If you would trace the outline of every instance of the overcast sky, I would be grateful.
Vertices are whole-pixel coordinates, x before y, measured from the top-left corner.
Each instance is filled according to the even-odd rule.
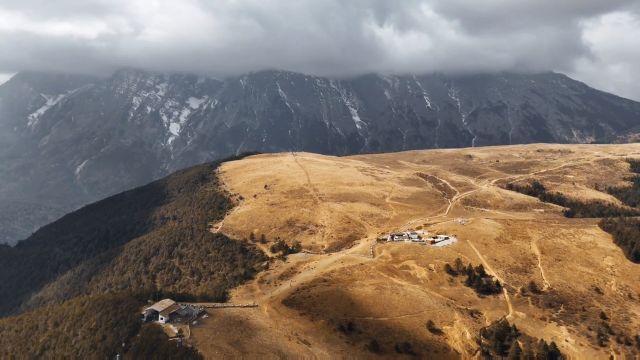
[[[640,7],[638,0],[357,0],[97,0],[0,0],[0,79],[21,70],[45,70],[104,73],[123,67],[136,67],[150,70],[187,72],[223,76],[270,68],[275,68],[331,76],[350,76],[368,72],[401,73],[517,71],[530,72],[551,70],[565,73],[598,88],[640,101]]]

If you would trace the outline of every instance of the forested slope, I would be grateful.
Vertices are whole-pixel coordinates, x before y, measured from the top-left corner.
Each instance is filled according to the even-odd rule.
[[[82,208],[43,228],[14,247],[0,247],[0,315],[17,315],[0,321],[0,348],[14,353],[57,358],[93,354],[99,359],[110,355],[114,344],[129,338],[139,330],[138,311],[144,300],[166,296],[188,300],[224,300],[228,289],[250,278],[260,269],[267,257],[253,246],[209,231],[208,224],[221,219],[232,206],[229,195],[221,188],[215,172],[219,162],[189,168],[139,188],[128,191]],[[26,341],[31,333],[35,341]]]

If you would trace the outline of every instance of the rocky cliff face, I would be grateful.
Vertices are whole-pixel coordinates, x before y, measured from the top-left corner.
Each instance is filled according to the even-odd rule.
[[[182,167],[246,151],[276,152],[293,150],[342,155],[369,152],[386,152],[414,149],[460,147],[539,142],[584,143],[598,141],[608,142],[637,133],[640,122],[640,103],[598,91],[560,74],[548,73],[529,75],[510,74],[451,76],[437,75],[415,76],[390,76],[368,75],[346,80],[336,80],[281,71],[265,71],[222,80],[186,75],[166,75],[123,69],[107,79],[60,74],[21,73],[0,87],[0,241],[10,242],[25,237],[39,226],[83,204],[150,181]]]

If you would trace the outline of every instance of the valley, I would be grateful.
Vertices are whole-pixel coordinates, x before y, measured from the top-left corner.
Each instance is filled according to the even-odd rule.
[[[271,261],[269,269],[258,274],[255,279],[231,291],[232,302],[256,302],[256,309],[222,309],[214,311],[204,323],[192,329],[192,339],[205,357],[277,357],[281,356],[334,357],[375,357],[378,353],[397,356],[409,347],[411,353],[432,358],[470,358],[478,355],[479,330],[503,317],[527,335],[555,343],[569,358],[632,358],[638,355],[637,330],[640,326],[640,306],[639,265],[629,261],[607,233],[598,228],[598,219],[564,217],[562,208],[503,188],[508,183],[537,180],[569,197],[582,200],[599,199],[619,205],[617,198],[595,190],[597,184],[621,185],[629,175],[626,159],[640,155],[640,145],[534,145],[530,145],[335,157],[301,153],[259,155],[223,164],[218,171],[224,187],[233,194],[237,204],[216,230],[236,240],[265,237],[266,244],[255,243],[267,253],[274,240],[301,241],[304,251]],[[443,270],[459,258],[465,263],[483,266],[487,273],[502,284],[502,292],[496,295],[479,295]],[[422,229],[434,233],[455,234],[459,242],[442,248],[409,243],[377,242],[378,237],[389,232]],[[602,325],[611,330],[605,343],[599,344]],[[443,332],[435,334],[424,327],[430,320]]]

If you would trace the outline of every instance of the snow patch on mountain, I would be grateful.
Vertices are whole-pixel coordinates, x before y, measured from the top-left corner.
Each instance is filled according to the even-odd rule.
[[[43,115],[50,109],[60,102],[61,100],[65,98],[68,93],[54,95],[40,94],[46,100],[44,105],[43,105],[34,112],[28,115],[28,121],[27,125],[31,128],[35,127],[39,121],[42,115]]]
[[[162,119],[168,124],[168,128],[170,136],[167,141],[167,144],[171,145],[174,141],[180,135],[184,125],[187,121],[192,112],[192,108],[190,103],[190,107],[183,108],[176,120],[175,116],[171,119],[166,118],[166,116]],[[176,114],[174,111],[174,115]]]
[[[573,128],[569,128],[572,133],[572,138],[573,142],[577,143],[586,144],[591,143],[595,141],[595,137],[586,134],[582,131],[578,129]]]
[[[174,140],[176,136],[179,136],[181,128],[181,127],[180,123],[173,122],[169,124],[169,132],[174,136],[171,136],[168,142],[170,143]]]
[[[208,96],[205,96],[201,98],[189,97],[187,101],[188,105],[194,110],[200,108],[200,106],[208,100]]]
[[[77,166],[74,172],[76,177],[78,177],[88,162],[90,160],[86,159],[88,160],[84,160],[79,166]]]
[[[467,115],[462,108],[462,104],[460,99],[458,90],[451,85],[449,89],[448,94],[449,98],[452,99],[455,103],[462,122],[463,126],[468,133],[473,136],[471,144],[471,148],[476,146],[477,135],[473,133],[469,127],[467,120]]]
[[[168,88],[168,83],[164,82],[159,84],[155,85],[156,93],[159,97],[161,97],[165,96]]]
[[[291,112],[293,114],[294,112],[292,107],[289,102],[289,100],[286,94],[282,89],[280,85],[279,81],[276,81],[276,85],[278,93],[285,103],[285,104]]]
[[[423,87],[421,83],[417,80],[415,76],[413,78],[415,83],[417,84],[421,91],[424,101],[425,101],[425,105],[428,110],[431,110],[432,108],[431,100],[430,99],[427,92],[426,91]]]
[[[329,84],[340,96],[342,101],[349,111],[356,127],[359,131],[366,127],[367,125],[361,118],[359,115],[355,100],[354,99],[352,94],[347,93],[347,90],[342,87],[336,86],[335,82],[332,79]]]

